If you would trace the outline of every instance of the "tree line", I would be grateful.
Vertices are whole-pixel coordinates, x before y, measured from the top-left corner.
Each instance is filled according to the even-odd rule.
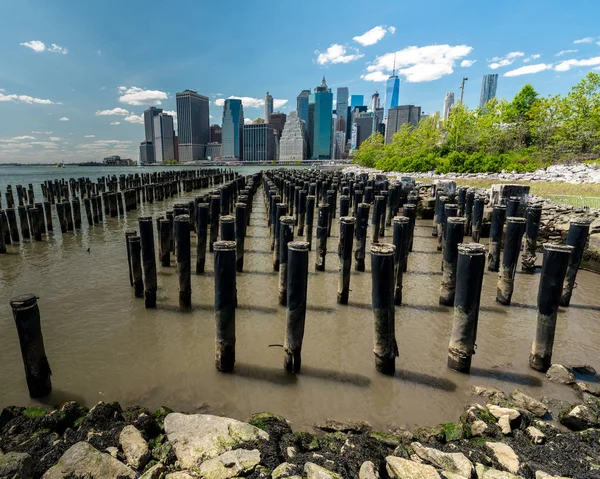
[[[482,108],[470,109],[462,103],[454,105],[446,121],[441,119],[439,113],[424,118],[415,126],[403,124],[387,146],[381,133],[375,133],[362,143],[354,157],[354,161],[362,166],[371,167],[387,171],[414,172],[435,171],[439,173],[467,173],[511,171],[523,172],[530,171],[558,162],[596,160],[600,157],[600,74],[591,71],[573,87],[567,95],[541,97],[531,84],[525,85],[512,101],[492,99]]]

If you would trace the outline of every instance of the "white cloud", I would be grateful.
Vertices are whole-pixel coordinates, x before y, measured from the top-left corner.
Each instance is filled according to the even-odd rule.
[[[48,49],[48,51],[56,53],[65,54],[69,53],[68,52],[68,49],[53,43]]]
[[[373,45],[377,43],[382,40],[388,31],[393,34],[395,33],[395,27],[390,27],[387,29],[384,25],[380,25],[373,28],[361,35],[353,37],[353,40],[359,43],[363,46],[368,46]]]
[[[373,63],[367,67],[367,74],[361,76],[363,80],[379,82],[384,81],[387,77],[386,72],[391,73],[395,64],[398,73],[405,76],[407,82],[423,82],[436,80],[446,75],[452,74],[456,62],[470,53],[474,49],[467,45],[431,45],[422,47],[411,46],[399,51],[385,54],[377,57]]]
[[[32,41],[20,43],[20,45],[31,49],[34,51],[39,53],[45,51],[46,47],[46,45],[42,42],[38,40],[32,40]]]
[[[551,69],[553,64],[547,64],[541,63],[543,64],[537,64],[524,66],[507,72],[503,75],[506,77],[512,77],[524,75],[528,74],[532,74]]]
[[[539,54],[534,54],[524,59],[523,60],[524,63],[528,63],[532,61],[533,60],[539,59],[542,56]]]
[[[265,101],[264,99],[249,97],[245,97],[232,95],[227,99],[238,99],[242,101],[243,107],[248,108],[260,108],[264,107]],[[280,108],[289,102],[285,99],[273,99],[274,110]],[[223,107],[225,103],[225,98],[217,98],[214,103],[217,106]]]
[[[493,57],[489,66],[492,69],[497,69],[501,67],[507,66],[513,63],[516,59],[520,57],[524,57],[525,53],[518,51],[513,52],[509,52],[506,56],[502,57]]]
[[[249,118],[244,118],[244,124],[252,124],[252,120]]]
[[[0,143],[9,144],[13,144],[23,142],[25,141],[36,140],[36,138],[32,136],[25,135],[23,136],[19,136],[6,139],[0,139]]]
[[[351,47],[346,47],[339,44],[333,44],[324,52],[314,51],[317,56],[317,63],[321,65],[331,64],[346,63],[357,60],[363,57],[363,54],[358,54],[358,50]],[[347,54],[349,49],[356,53]]]
[[[478,60],[468,60],[466,59],[461,62],[460,66],[463,67],[467,68],[472,66]]]
[[[591,43],[595,40],[594,39],[593,37],[587,37],[579,39],[578,39],[572,42],[575,44],[580,44]]]
[[[114,121],[116,122],[111,122],[110,125],[113,126],[120,125],[120,122],[118,121]]]
[[[49,137],[49,140],[53,142],[61,141],[63,139],[59,137]]]
[[[132,114],[124,118],[124,121],[131,123],[138,124],[144,124],[144,120],[143,115],[138,115]]]
[[[129,87],[119,86],[119,92],[120,96],[119,101],[123,103],[136,106],[149,105],[158,105],[162,104],[162,101],[168,99],[167,93],[157,90],[149,90],[136,87]]]
[[[576,53],[579,51],[576,49],[566,49],[568,50],[563,50],[557,53],[555,56],[561,56],[565,54],[572,53]]]
[[[71,120],[67,117],[62,117],[58,120],[62,122],[70,121]]]
[[[162,112],[171,116],[176,120],[177,118],[177,112],[173,110],[166,110]]]
[[[52,131],[45,131],[47,132],[39,131],[33,131],[30,133],[35,134],[43,134],[48,135],[52,134]]]
[[[83,137],[88,138],[95,138],[95,135],[86,135]]]
[[[95,115],[100,116],[127,116],[129,115],[129,111],[125,109],[118,107],[111,110],[102,110],[96,111]]]
[[[47,99],[43,99],[32,97],[28,95],[6,94],[0,92],[0,102],[20,102],[30,104],[44,104],[42,105],[57,104],[51,100]]]
[[[599,57],[595,57],[587,59],[579,60],[572,59],[563,61],[554,67],[555,71],[562,72],[567,71],[571,69],[571,67],[582,66],[595,66],[600,65],[600,55]]]

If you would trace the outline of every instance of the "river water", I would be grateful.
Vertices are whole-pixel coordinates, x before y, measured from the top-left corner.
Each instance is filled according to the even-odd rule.
[[[452,324],[452,308],[438,306],[441,255],[437,252],[430,221],[417,222],[415,243],[404,282],[404,305],[396,308],[396,335],[400,354],[395,377],[386,377],[375,372],[372,349],[371,276],[368,257],[366,273],[352,273],[349,306],[336,305],[338,228],[334,221],[325,272],[314,272],[314,247],[311,255],[302,373],[294,377],[283,371],[283,350],[275,345],[284,343],[285,308],[277,305],[277,274],[273,272],[261,187],[256,196],[246,246],[244,273],[238,274],[238,291],[236,365],[234,374],[219,374],[214,367],[214,295],[212,255],[207,255],[207,274],[192,277],[192,313],[179,313],[176,267],[158,268],[158,308],[146,311],[143,300],[134,297],[128,278],[124,231],[136,226],[136,215],[163,213],[176,199],[144,206],[122,219],[106,218],[104,224],[88,228],[83,212],[83,230],[77,234],[56,232],[43,242],[28,242],[8,247],[10,254],[0,255],[0,408],[9,405],[53,405],[73,398],[90,406],[99,401],[119,401],[122,405],[139,404],[152,408],[164,405],[179,411],[219,413],[244,420],[253,412],[268,411],[286,416],[295,428],[306,428],[327,418],[368,420],[381,429],[387,425],[433,424],[456,421],[466,403],[472,402],[471,385],[493,385],[508,392],[518,388],[536,397],[546,395],[571,401],[576,398],[568,387],[553,384],[527,366],[536,323],[536,297],[540,275],[517,275],[513,304],[509,308],[495,303],[497,274],[485,271],[477,345],[471,375],[457,374],[446,367],[447,348]],[[554,363],[595,363],[600,335],[598,275],[580,270],[571,306],[560,310],[554,350]],[[38,295],[46,350],[53,373],[54,392],[40,403],[28,397],[18,339],[9,303],[10,297],[29,292]],[[35,184],[37,199],[41,198],[39,183],[45,179],[88,176],[95,182],[98,176],[135,171],[127,168],[98,168],[0,167],[0,187],[3,195],[7,184]],[[239,171],[246,174],[256,170],[246,166]],[[181,197],[192,198],[198,191]]]

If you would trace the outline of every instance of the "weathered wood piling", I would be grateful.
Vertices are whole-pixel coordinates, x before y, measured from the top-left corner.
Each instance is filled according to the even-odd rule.
[[[286,371],[297,374],[301,371],[301,355],[305,326],[307,299],[308,269],[308,242],[295,241],[288,244],[288,259],[287,294],[286,333],[284,345],[284,367]]]
[[[573,247],[569,260],[563,289],[560,300],[560,306],[569,307],[573,291],[576,284],[577,273],[581,263],[586,244],[588,239],[591,221],[590,219],[585,218],[581,219],[571,220],[567,237],[566,244]]]
[[[141,242],[142,256],[142,263],[144,275],[144,284],[145,288],[144,293],[146,308],[156,308],[157,278],[154,240],[153,227],[153,221],[151,217],[139,217],[138,220]]]
[[[339,274],[337,300],[338,304],[348,304],[350,285],[352,254],[355,221],[355,217],[345,216],[340,216],[340,223],[339,248]]]
[[[466,220],[461,217],[451,217],[447,220],[443,258],[442,278],[440,292],[439,304],[445,306],[453,306],[455,301],[458,252],[459,245],[463,243]]]
[[[294,235],[294,216],[282,216],[280,219],[279,231],[280,229],[279,240],[279,272],[278,295],[278,300],[279,304],[285,306],[287,301],[287,286],[288,264],[288,244],[293,241]]]
[[[236,327],[236,282],[235,259],[236,246],[235,241],[216,241],[214,245],[214,277],[215,297],[214,301],[216,329],[215,356],[215,362],[217,370],[223,372],[233,372],[235,361]]]
[[[542,209],[541,204],[532,204],[527,207],[526,214],[525,243],[521,259],[522,272],[531,274],[535,273],[536,268],[535,265],[537,257],[537,239],[540,225]]]
[[[502,261],[498,282],[496,302],[505,305],[510,305],[512,296],[514,289],[514,280],[522,239],[525,229],[525,219],[520,217],[507,217],[506,236]]]
[[[488,271],[497,272],[499,271],[502,241],[506,216],[506,207],[502,205],[497,205],[493,207],[491,222],[488,256],[488,262],[487,267]]]
[[[180,309],[186,311],[191,309],[191,255],[190,232],[190,223],[188,215],[180,215],[175,217],[174,222],[174,231],[176,244],[177,262],[177,271],[179,282],[179,303]]]
[[[403,216],[398,216],[393,218],[393,243],[395,247],[394,256],[395,267],[394,288],[394,304],[398,306],[402,304],[403,283],[403,275],[406,265],[410,240],[410,218]]]
[[[329,207],[326,203],[318,206],[318,219],[316,236],[317,240],[316,262],[315,267],[316,271],[325,271],[325,267],[327,250],[328,223],[329,221]]]

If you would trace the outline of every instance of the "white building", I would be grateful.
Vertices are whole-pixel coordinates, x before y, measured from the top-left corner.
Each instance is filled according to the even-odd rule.
[[[161,163],[168,160],[172,161],[176,159],[175,154],[174,140],[173,117],[165,113],[161,113],[153,117],[154,126],[155,144],[155,163]]]
[[[293,110],[288,114],[281,138],[279,148],[280,153],[279,158],[280,161],[302,161],[306,160],[307,154],[307,149],[305,135],[306,127],[305,122],[298,117],[297,111]]]
[[[447,92],[445,96],[444,104],[443,109],[443,119],[444,121],[448,120],[450,111],[452,107],[454,104],[454,93],[452,92]]]

